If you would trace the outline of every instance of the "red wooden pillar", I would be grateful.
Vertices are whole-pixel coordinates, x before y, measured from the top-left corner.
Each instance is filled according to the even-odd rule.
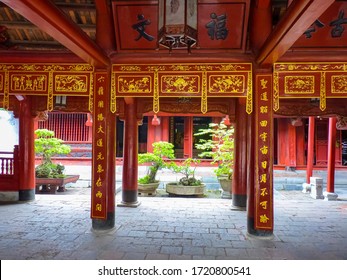
[[[162,128],[161,117],[157,117],[160,119],[160,124],[158,125],[154,125],[152,124],[153,116],[149,116],[148,119],[148,124],[147,143],[147,152],[153,152],[153,148],[152,144],[155,142],[162,141],[166,141],[162,139]]]
[[[132,207],[136,207],[140,204],[138,201],[138,138],[137,106],[137,103],[135,98],[126,98],[125,101],[124,135],[123,158],[122,200],[122,202],[117,206]]]
[[[328,157],[327,178],[327,190],[325,194],[323,195],[325,196],[327,200],[336,200],[337,196],[338,195],[334,193],[335,173],[335,160],[336,138],[336,117],[330,117],[329,120],[329,126],[328,147]]]
[[[94,85],[93,130],[92,163],[92,179],[91,202],[91,209],[92,227],[96,230],[105,230],[113,228],[115,224],[115,172],[116,164],[115,160],[116,124],[116,115],[110,111],[115,109],[114,100],[111,100],[110,73],[106,71],[96,71],[94,75]]]
[[[245,99],[240,98],[236,108],[235,125],[234,144],[235,142],[234,151],[234,166],[233,170],[232,191],[232,206],[238,208],[245,208],[247,200],[247,125],[247,117]]]
[[[249,135],[248,143],[249,145],[248,152],[252,154],[248,156],[249,161],[248,166],[248,192],[248,233],[258,236],[269,236],[273,234],[273,224],[274,220],[273,209],[273,125],[272,94],[272,74],[256,74],[255,80],[254,107],[254,125],[249,125],[252,131]]]
[[[184,158],[194,157],[193,156],[193,117],[185,117],[184,120]]]
[[[35,161],[34,138],[34,118],[31,113],[31,96],[26,96],[24,100],[20,101],[19,126],[19,192],[19,201],[26,201],[35,199]]]
[[[315,134],[314,136],[315,130],[315,117],[311,117],[313,116],[309,117],[308,139],[307,150],[307,164],[306,179],[306,183],[310,183],[310,177],[312,177],[313,173],[314,153],[314,144]]]
[[[168,142],[169,140],[170,123],[168,122],[170,121],[169,117],[161,117],[161,141],[165,141]]]

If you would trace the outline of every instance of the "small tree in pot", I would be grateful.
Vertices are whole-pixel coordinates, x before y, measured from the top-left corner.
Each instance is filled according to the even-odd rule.
[[[148,163],[152,164],[149,167],[146,175],[138,179],[138,187],[139,193],[144,193],[151,194],[155,193],[156,189],[159,185],[159,181],[156,178],[158,171],[163,168],[170,168],[172,163],[166,160],[175,158],[174,153],[174,145],[170,143],[162,141],[152,143],[153,149],[153,153],[144,153],[138,155],[138,163],[141,164]]]
[[[64,177],[64,171],[65,167],[60,164],[54,164],[52,161],[52,157],[59,154],[66,154],[70,153],[71,149],[69,145],[63,144],[63,140],[54,137],[54,131],[49,130],[45,129],[36,129],[35,133],[37,137],[35,140],[35,150],[36,154],[40,156],[42,160],[41,164],[38,165],[35,169],[35,173],[36,177],[41,178],[60,178]]]
[[[170,194],[177,195],[191,195],[200,196],[204,194],[205,188],[205,184],[199,179],[195,178],[195,171],[197,167],[200,163],[200,160],[190,158],[186,158],[180,165],[175,163],[171,164],[171,168],[175,173],[179,173],[184,176],[177,182],[170,182],[166,184],[166,192]]]
[[[209,128],[205,129],[201,129],[194,135],[209,135],[212,137],[208,140],[204,139],[200,139],[200,143],[196,144],[197,149],[204,150],[198,155],[201,157],[205,157],[212,158],[211,164],[218,164],[218,168],[214,170],[223,190],[222,197],[231,198],[230,190],[233,171],[234,159],[234,128],[231,126],[229,127],[222,122],[220,123],[210,123]]]

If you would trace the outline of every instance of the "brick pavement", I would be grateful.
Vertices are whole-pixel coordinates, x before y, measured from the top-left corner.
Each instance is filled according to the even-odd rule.
[[[273,239],[259,239],[249,236],[246,232],[246,212],[230,210],[231,200],[219,199],[163,197],[140,197],[141,205],[137,208],[116,207],[116,228],[108,232],[95,232],[91,229],[90,208],[90,188],[71,188],[63,194],[51,195],[37,195],[35,201],[15,204],[0,203],[0,259],[124,259],[165,259],[256,259],[347,259],[347,189],[339,189],[339,201],[314,200],[310,196],[299,191],[275,191],[275,227]],[[117,202],[121,198],[118,193]]]

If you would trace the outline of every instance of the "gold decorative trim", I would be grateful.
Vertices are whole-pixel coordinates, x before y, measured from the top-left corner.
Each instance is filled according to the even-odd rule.
[[[159,103],[159,80],[158,69],[155,69],[154,76],[154,85],[153,102],[153,111],[154,113],[158,113],[160,108]]]
[[[205,70],[202,74],[202,87],[201,104],[201,111],[203,114],[207,113],[208,109],[207,98],[207,73]]]
[[[49,72],[49,79],[48,88],[47,105],[47,109],[48,111],[52,111],[54,107],[53,100],[53,72]]]
[[[273,75],[273,109],[275,112],[279,110],[279,74],[278,72],[274,72]]]
[[[253,93],[252,84],[252,76],[250,75],[248,75],[248,84],[247,88],[246,105],[246,110],[247,114],[251,114],[253,110],[253,98],[252,91]]]
[[[326,76],[325,72],[321,72],[320,92],[320,107],[321,111],[325,111],[326,107]]]
[[[4,91],[3,106],[5,110],[8,110],[9,108],[9,72],[6,71],[5,74],[5,78]]]
[[[93,113],[94,101],[94,75],[90,75],[90,85],[88,105],[88,109],[90,113]]]
[[[115,113],[117,109],[116,98],[116,91],[115,89],[116,85],[116,81],[113,75],[111,75],[111,88],[110,95],[111,93],[110,100],[110,109],[111,113]]]

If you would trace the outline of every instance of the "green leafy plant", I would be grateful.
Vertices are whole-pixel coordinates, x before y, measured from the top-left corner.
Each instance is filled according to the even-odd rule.
[[[66,154],[70,153],[71,149],[69,145],[63,144],[64,141],[60,139],[54,137],[54,131],[49,130],[45,129],[36,129],[35,133],[37,137],[35,140],[35,152],[42,160],[41,164],[35,168],[35,173],[36,177],[41,178],[55,178],[64,177],[64,171],[65,167],[60,164],[56,164],[52,162],[52,157],[59,154]]]
[[[201,160],[190,158],[186,158],[180,165],[176,164],[172,164],[171,167],[174,172],[183,174],[184,176],[179,180],[179,184],[185,186],[196,186],[201,185],[202,181],[195,178],[195,173],[196,167],[200,164]]]
[[[208,140],[204,139],[200,139],[200,143],[196,144],[197,149],[204,150],[199,155],[199,157],[204,157],[211,158],[212,160],[211,164],[218,164],[218,168],[214,170],[217,177],[222,175],[227,176],[230,180],[233,172],[234,158],[234,129],[232,126],[228,127],[222,122],[220,123],[210,123],[208,128],[204,129],[200,129],[198,133],[193,135],[207,135],[205,134],[212,136]]]
[[[153,153],[144,153],[138,155],[138,160],[139,164],[147,163],[151,164],[146,175],[138,179],[138,182],[142,184],[154,183],[157,182],[156,177],[158,171],[162,168],[169,168],[173,164],[166,159],[175,159],[174,152],[174,145],[170,143],[162,141],[152,143],[153,149]]]

